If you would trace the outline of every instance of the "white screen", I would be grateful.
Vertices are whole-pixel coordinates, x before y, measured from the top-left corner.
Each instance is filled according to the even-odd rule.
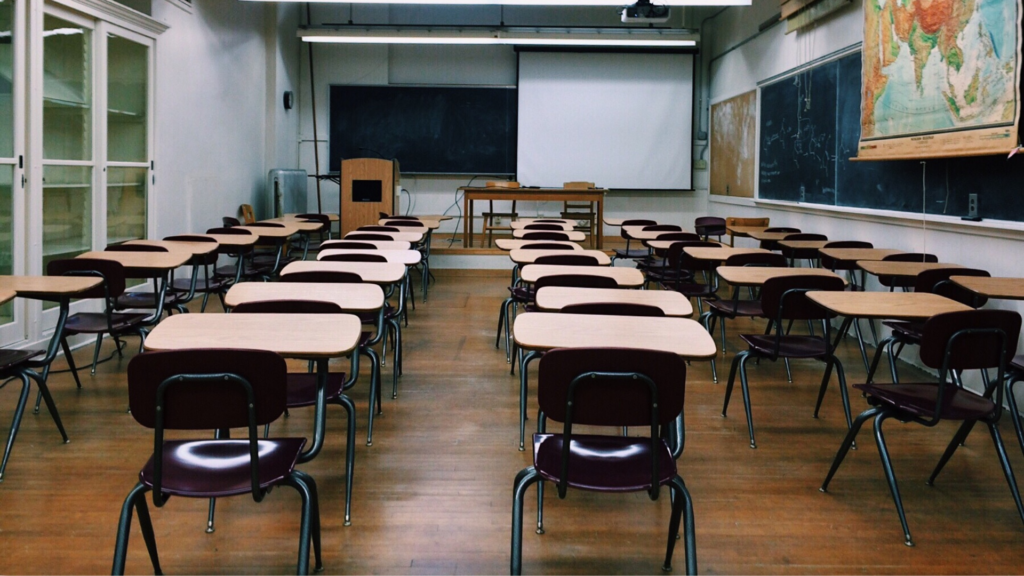
[[[519,56],[517,178],[522,185],[559,187],[566,181],[587,181],[606,188],[659,190],[660,189],[691,189],[692,136],[693,56],[686,54],[520,52]]]

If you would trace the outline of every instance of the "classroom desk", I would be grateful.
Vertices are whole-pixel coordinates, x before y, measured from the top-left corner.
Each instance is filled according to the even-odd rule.
[[[219,246],[219,242],[202,242],[180,241],[156,240],[141,239],[124,242],[128,245],[142,245],[162,247],[170,251],[182,251],[186,252],[191,256],[202,256],[207,255],[217,250]]]
[[[423,228],[434,230],[439,229],[441,221],[436,219],[426,219],[418,218],[412,221],[421,223]],[[378,221],[378,225],[385,226],[389,226],[396,222],[403,223],[407,223],[411,221],[407,219],[401,219],[383,218]],[[415,227],[406,226],[410,229],[418,229]]]
[[[231,287],[225,297],[225,305],[230,308],[246,303],[273,300],[308,300],[334,303],[346,311],[368,312],[381,310],[384,305],[384,293],[380,286],[370,283],[337,284],[333,283],[297,283],[282,281],[273,283],[253,282],[240,283]]]
[[[935,315],[948,312],[972,310],[968,306],[947,298],[932,293],[904,292],[840,292],[812,291],[807,293],[808,298],[844,318],[835,340],[834,346],[838,346],[840,340],[856,319],[923,321]],[[861,345],[862,359],[865,365],[866,373],[870,374],[872,369],[868,364],[866,352]],[[877,347],[875,354],[875,366],[884,347]]]
[[[533,283],[543,276],[554,275],[585,275],[609,277],[614,279],[620,288],[638,288],[644,284],[644,278],[640,270],[633,268],[602,266],[564,266],[537,264],[528,264],[521,269],[520,275],[522,282]]]
[[[545,256],[561,256],[565,255],[578,256],[590,256],[596,258],[598,266],[609,266],[611,263],[610,259],[605,252],[598,250],[581,250],[577,251],[559,250],[543,250],[515,249],[510,251],[510,256],[513,262],[520,265],[534,263],[536,259]]]
[[[291,221],[287,222],[273,222],[282,226],[254,226],[248,225],[238,226],[234,227],[246,230],[263,239],[267,239],[278,240],[287,238],[298,233],[300,229],[298,225],[302,221]],[[317,227],[320,224],[316,223]]]
[[[751,233],[757,233],[762,232],[768,227],[764,226],[726,225],[726,231],[730,238],[730,246],[734,245],[735,238],[742,237],[751,237]]]
[[[308,462],[317,456],[323,447],[326,428],[326,400],[325,395],[329,359],[349,356],[351,360],[350,378],[354,381],[359,372],[359,354],[354,352],[360,343],[362,327],[358,317],[350,314],[233,314],[183,314],[171,316],[154,328],[145,341],[145,348],[152,351],[183,350],[201,348],[225,348],[267,350],[288,358],[315,360],[317,364],[317,396],[314,425],[314,439],[311,446],[299,456],[299,462]],[[350,503],[354,466],[355,406],[343,393],[340,399],[348,414],[345,525],[350,524]]]
[[[720,266],[716,270],[720,278],[735,287],[755,287],[762,286],[768,279],[787,276],[801,276],[806,275],[836,277],[842,279],[840,276],[830,271],[817,268],[796,268],[762,267]],[[844,285],[847,280],[843,279]]]
[[[422,259],[422,253],[416,250],[377,250],[355,249],[330,249],[320,251],[317,258],[318,261],[322,261],[328,256],[338,254],[363,254],[378,255],[384,257],[389,262],[395,262],[403,264],[407,266],[413,266],[419,264]]]
[[[951,276],[951,281],[983,297],[994,299],[1013,300],[1024,300],[1024,278],[994,277]]]
[[[153,325],[160,321],[163,311],[168,286],[170,282],[170,273],[175,269],[188,263],[192,257],[191,253],[181,250],[163,252],[132,252],[110,251],[94,251],[81,254],[76,258],[87,259],[98,259],[119,262],[124,268],[125,278],[155,279],[154,291],[155,313],[144,325]],[[194,277],[198,269],[194,269]]]
[[[906,278],[912,278],[917,276],[921,272],[934,269],[955,268],[963,268],[960,264],[944,263],[887,261],[857,261],[857,265],[868,273],[877,276],[886,276]]]
[[[525,224],[534,223],[556,223],[574,225],[578,221],[571,219],[556,217],[547,217],[540,216],[536,217],[521,217],[513,222],[521,222]]]
[[[292,218],[275,218],[260,221],[258,222],[268,223],[285,224],[292,227],[295,227],[298,232],[319,232],[324,226],[320,221]]]
[[[357,242],[363,244],[369,244],[374,246],[376,250],[397,250],[402,251],[411,249],[412,245],[409,241],[393,241],[371,240],[349,240],[349,242]],[[323,250],[343,249],[345,248],[331,248],[329,243],[327,247],[322,248]]]
[[[292,220],[307,220],[304,218],[299,218],[299,214],[295,213],[287,213],[283,217],[279,218],[287,221]],[[321,213],[321,215],[326,215],[332,223],[340,221],[339,213]],[[316,214],[315,212],[311,214]]]
[[[602,221],[605,225],[613,227],[620,227],[627,220],[623,218],[614,218],[604,217]]]
[[[683,249],[685,253],[697,260],[724,262],[730,257],[734,255],[751,254],[770,254],[770,251],[758,248],[738,248],[725,246],[719,247],[687,247]],[[659,246],[654,246],[655,242],[652,242],[652,247],[659,248]],[[656,243],[660,244],[661,240]],[[673,242],[665,242],[670,244]]]
[[[673,231],[658,230],[656,231],[648,231],[642,230],[647,226],[624,226],[622,229],[625,234],[632,239],[646,241],[657,240],[660,235],[665,234],[673,233]],[[682,230],[682,232],[687,232],[686,230]]]
[[[585,233],[578,231],[566,230],[568,231],[552,231],[530,230],[513,230],[513,238],[518,239],[524,239],[525,234],[537,232],[553,232],[566,235],[569,241],[576,242],[580,242],[586,239]],[[600,250],[600,243],[598,247]]]
[[[512,239],[503,238],[495,240],[496,246],[502,250],[509,251],[523,248],[530,245],[537,244],[557,244],[571,246],[574,251],[583,250],[582,246],[574,242],[565,241],[532,240]]]
[[[222,247],[233,248],[239,248],[253,245],[257,242],[259,237],[254,234],[240,235],[242,234],[198,234],[196,235],[212,238],[217,241],[218,245]]]
[[[71,299],[101,284],[103,279],[92,276],[0,276],[0,292],[22,298],[58,302],[59,306],[59,315],[52,335],[43,358],[30,360],[26,365],[30,368],[42,368],[42,375],[30,369],[27,374],[35,381],[51,415],[65,443],[69,441],[57,408],[46,384],[52,362],[60,349],[65,324],[68,317]],[[27,388],[23,393],[24,401],[27,397]]]
[[[282,280],[288,280],[284,278],[289,274],[300,272],[317,271],[339,271],[359,274],[363,281],[384,286],[400,283],[406,274],[406,265],[394,262],[379,263],[367,262],[334,262],[312,261],[296,261],[288,264],[281,272]]]
[[[524,451],[528,374],[527,369],[530,361],[537,357],[538,353],[557,348],[604,347],[641,349],[671,352],[688,359],[712,359],[717,353],[717,348],[712,336],[697,322],[686,318],[664,317],[642,317],[538,313],[528,312],[519,315],[515,320],[513,327],[514,340],[521,350],[528,352],[520,358],[520,434],[519,449]]]
[[[534,223],[533,221],[523,220],[515,220],[510,223],[510,227],[514,230],[521,230]],[[539,224],[542,225],[560,226],[562,231],[571,231],[574,229],[574,225],[567,222],[544,222]]]
[[[860,248],[820,248],[819,255],[828,257],[843,263],[850,264],[859,261],[883,260],[887,256],[901,253],[901,251],[892,249]]]
[[[433,220],[444,221],[451,220],[455,217],[445,214],[440,215],[415,215],[414,217],[419,220]]]
[[[781,241],[790,235],[797,234],[797,232],[768,232],[763,229],[759,231],[752,231],[748,233],[749,237],[759,241]]]
[[[423,241],[426,233],[422,231],[418,232],[392,232],[365,230],[357,230],[347,233],[345,236],[346,239],[353,234],[368,234],[381,235],[390,237],[392,241],[402,241],[412,243],[414,244]],[[362,242],[364,240],[353,240]]]
[[[689,299],[678,292],[662,290],[628,290],[597,288],[583,288],[552,286],[546,286],[536,292],[536,306],[543,311],[558,311],[567,306],[575,304],[606,303],[625,303],[640,304],[658,307],[668,316],[677,317],[688,317],[692,315],[693,309]]]
[[[461,187],[457,189],[463,193],[463,243],[464,247],[472,247],[472,223],[474,215],[474,202],[479,200],[516,201],[556,201],[563,202],[567,201],[588,202],[596,204],[596,221],[603,221],[604,196],[608,190],[602,189],[525,188],[516,189],[493,187]],[[603,235],[601,227],[595,227],[596,248],[600,250],[603,246]],[[581,242],[585,237],[581,234]]]

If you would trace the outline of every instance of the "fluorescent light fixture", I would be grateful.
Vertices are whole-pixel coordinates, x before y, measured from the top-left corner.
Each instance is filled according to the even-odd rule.
[[[493,5],[516,6],[600,6],[619,7],[623,6],[623,0],[348,0],[310,0],[314,2],[359,4],[419,4],[442,5]],[[656,4],[672,6],[747,6],[751,4],[751,0],[658,0]],[[285,1],[304,2],[308,0],[261,0],[265,1]]]
[[[440,28],[434,29],[408,28],[345,27],[326,29],[299,29],[298,36],[305,42],[355,44],[418,44],[570,46],[586,47],[603,46],[668,48],[688,48],[696,46],[696,35],[689,31],[673,30],[630,29],[626,28],[573,30],[559,29],[524,29]]]

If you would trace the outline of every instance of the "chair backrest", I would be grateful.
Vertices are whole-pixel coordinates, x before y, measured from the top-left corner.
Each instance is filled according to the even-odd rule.
[[[335,271],[306,271],[300,272],[290,273],[281,277],[281,282],[329,283],[362,283],[364,279],[358,274],[353,272]]]
[[[345,237],[348,240],[360,240],[383,241],[389,241],[393,239],[392,237],[383,234],[365,233],[356,232],[349,234]]]
[[[968,289],[960,286],[949,280],[953,276],[991,277],[990,273],[984,270],[964,268],[940,268],[920,272],[915,279],[914,292],[934,293],[975,308],[981,307],[988,299]]]
[[[564,232],[546,231],[528,231],[523,234],[522,238],[529,240],[544,240],[565,241],[569,241],[569,235]]]
[[[584,288],[619,288],[618,283],[611,277],[580,274],[559,274],[557,275],[548,275],[538,278],[534,285],[535,291],[547,286],[575,287]]]
[[[766,318],[773,320],[821,320],[831,318],[835,315],[806,297],[805,291],[845,291],[845,284],[842,279],[836,276],[804,275],[771,277],[763,284],[761,294],[762,310]]]
[[[243,217],[243,219],[247,225],[255,223],[256,221],[254,214],[253,207],[248,204],[242,204],[240,207],[240,211]]]
[[[727,226],[754,226],[769,227],[770,218],[754,218],[732,217],[725,218]]]
[[[321,243],[320,248],[321,251],[331,249],[358,249],[377,250],[377,245],[370,243],[353,241],[343,240],[331,240]]]
[[[725,266],[752,266],[775,267],[788,267],[788,261],[783,255],[776,253],[747,253],[745,254],[736,254],[729,257],[725,262]]]
[[[574,251],[575,249],[572,245],[553,243],[539,243],[522,245],[519,249],[524,250],[563,250]]]
[[[300,219],[316,221],[325,226],[330,226],[330,220],[329,216],[325,214],[315,213],[306,213],[304,214],[298,214],[296,217]]]
[[[228,235],[253,235],[252,231],[245,229],[229,227],[222,227],[220,228],[211,228],[206,231],[207,234]]]
[[[285,228],[285,225],[281,223],[271,222],[253,222],[245,224],[248,226],[258,227],[279,228]]]
[[[76,294],[76,298],[88,299],[93,298],[115,298],[121,296],[125,289],[125,270],[121,263],[111,260],[78,258],[54,260],[47,263],[47,276],[74,276],[101,277],[105,280],[99,285],[84,292]]]
[[[255,249],[252,244],[247,246],[235,246],[231,247],[225,246],[219,246],[216,253],[236,256],[250,253]],[[206,231],[207,234],[228,235],[254,235],[250,230],[239,228],[226,228],[211,228]]]
[[[921,361],[932,369],[965,370],[1005,367],[1015,354],[1021,327],[1021,315],[1015,311],[1005,310],[974,310],[938,314],[925,322],[920,351]],[[997,378],[996,387],[1002,389]]]
[[[682,232],[682,227],[677,225],[659,224],[653,224],[651,225],[645,225],[642,229],[642,231],[647,232]]]
[[[237,218],[231,217],[222,217],[222,221],[223,227],[228,228],[241,225],[241,222]]]
[[[936,255],[927,253],[899,253],[897,254],[893,254],[883,257],[884,261],[917,262],[928,263],[935,263],[939,261]]]
[[[359,262],[387,262],[387,258],[383,255],[377,254],[351,253],[337,253],[325,255],[318,260],[323,261],[336,261]]]
[[[282,415],[285,409],[287,368],[284,358],[274,352],[251,350],[223,349],[190,349],[177,351],[154,351],[136,355],[129,363],[127,371],[130,409],[135,420],[145,427],[153,428],[157,427],[157,404],[161,384],[180,375],[206,375],[207,379],[196,382],[183,381],[166,387],[163,400],[163,426],[168,429],[187,430],[206,430],[245,427],[249,426],[248,399],[243,387],[234,382],[224,380],[223,374],[233,374],[245,380],[252,387],[257,425],[270,423]]]
[[[694,223],[696,233],[706,238],[710,236],[721,236],[726,234],[726,220],[719,217],[714,217],[707,216],[696,218]]]
[[[399,218],[398,221],[389,222],[388,226],[393,227],[425,228],[426,226],[424,223],[414,219]]]
[[[561,231],[565,229],[561,224],[547,223],[531,223],[526,225],[522,228],[525,230],[540,230],[557,231]]]
[[[665,317],[664,311],[660,307],[644,304],[630,303],[610,302],[608,303],[591,303],[573,304],[565,306],[560,310],[561,313],[572,314],[604,315],[621,316],[654,317]]]
[[[540,256],[535,259],[533,263],[540,264],[552,265],[575,266],[598,266],[599,262],[595,256],[567,253],[565,254]]]
[[[542,219],[535,219],[534,218],[533,223],[551,223],[560,224],[564,223],[562,219],[556,219],[552,218],[550,219],[546,219],[540,218]]]
[[[873,248],[873,243],[862,241],[833,241],[827,243],[823,248],[841,248],[846,249],[850,248],[867,249]]]
[[[796,233],[790,234],[785,237],[785,240],[800,241],[827,241],[828,239],[826,235],[813,233],[801,233]]]
[[[176,235],[163,238],[166,241],[171,241],[205,243],[216,243],[216,240],[207,236],[197,235]],[[205,255],[194,255],[192,259],[192,264],[199,265],[207,265],[216,264],[219,251],[215,250]]]
[[[380,219],[397,220],[406,220],[417,221],[420,219],[416,216],[391,215],[390,216],[385,213],[379,212]]]
[[[659,462],[665,451],[661,429],[674,421],[683,411],[685,396],[686,362],[677,355],[659,351],[613,348],[552,349],[542,357],[538,371],[538,400],[543,416],[564,423],[560,480],[557,485],[559,497],[564,497],[568,486],[570,449],[573,425],[612,426],[650,426],[651,481],[650,498],[657,499],[659,491]]]
[[[368,225],[364,226],[360,226],[357,230],[361,232],[401,232],[397,227],[390,225],[385,226],[379,225]]]
[[[704,241],[682,241],[673,243],[669,248],[666,256],[672,268],[691,271],[700,270],[712,270],[716,264],[712,261],[695,259],[686,254],[684,249],[688,247],[699,247],[720,248],[722,245],[716,242]]]
[[[627,219],[622,222],[620,229],[620,236],[624,239],[630,239],[624,227],[631,226],[640,226],[655,225],[658,223],[654,220],[644,219]]]
[[[786,227],[771,227],[765,229],[765,232],[774,233],[799,233],[802,231],[798,228]]]
[[[142,244],[114,244],[106,247],[104,251],[123,252],[158,252],[165,253],[170,251],[166,248],[161,246]]]
[[[242,303],[232,309],[233,313],[258,313],[281,314],[338,314],[343,313],[343,309],[333,302],[309,300],[267,300]]]
[[[702,240],[701,236],[695,233],[685,232],[680,232],[666,232],[658,235],[656,240],[663,241],[700,241]]]

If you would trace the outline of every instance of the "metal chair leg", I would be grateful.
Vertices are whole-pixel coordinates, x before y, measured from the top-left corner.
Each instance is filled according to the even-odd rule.
[[[926,483],[930,486],[934,485],[935,480],[953,454],[973,427],[975,421],[964,421],[957,431],[928,479]]]
[[[102,334],[97,334],[95,346],[91,371],[91,375],[95,376],[99,353],[102,342],[103,336]]]
[[[0,467],[0,482],[2,482],[5,470],[12,451],[14,442],[16,438],[27,402],[30,389],[30,381],[26,374],[22,373],[18,375],[22,382],[22,388],[12,422],[11,427]]]
[[[1020,517],[1024,522],[1024,509],[1018,487],[1007,456],[1006,451],[995,421],[987,424],[996,448],[1005,477],[1008,483]]]
[[[695,525],[692,498],[681,478],[677,476],[671,480],[669,485],[672,490],[673,500],[672,514],[670,522],[666,555],[662,570],[666,572],[671,571],[671,561],[679,529],[680,515],[684,516],[684,542],[686,554],[686,575],[697,575],[697,567],[695,533]]]
[[[883,467],[890,490],[894,500],[904,533],[904,542],[909,548],[914,546],[907,522],[897,482],[882,431],[882,423],[891,415],[887,412],[883,411],[875,418],[874,425],[875,437]]]
[[[854,420],[835,457],[828,473],[819,490],[826,493],[828,486],[853,444],[860,429],[866,421],[876,416],[882,410],[877,407],[872,407],[862,413]]]
[[[1022,453],[1024,453],[1024,429],[1021,424],[1019,408],[1017,404],[1016,399],[1013,393],[1013,389],[1015,384],[1021,380],[1011,379],[1006,382],[1005,393],[1014,428]]]
[[[513,498],[510,572],[513,576],[520,575],[522,571],[522,542],[523,508],[524,498],[527,490],[531,484],[539,480],[540,476],[532,466],[520,471],[515,478],[513,486]]]
[[[82,388],[81,382],[77,370],[71,350],[65,337],[61,337],[60,343],[65,355],[65,358],[78,388]]]
[[[54,401],[46,383],[46,379],[47,371],[44,371],[44,375],[41,376],[33,372],[27,373],[36,383],[39,390],[39,394],[45,402],[49,412],[60,433],[65,444],[70,441],[66,432]]]
[[[124,574],[131,524],[133,508],[139,515],[140,527],[143,534],[155,573],[162,574],[162,570],[159,564],[154,534],[145,499],[145,494],[150,490],[140,482],[132,490],[126,498],[122,507],[115,543],[114,557],[111,573],[117,575]]]
[[[355,406],[351,399],[343,393],[338,400],[345,410],[347,415],[346,462],[346,492],[345,503],[344,526],[350,526],[352,492],[354,479],[355,442],[356,430],[356,425]]]

